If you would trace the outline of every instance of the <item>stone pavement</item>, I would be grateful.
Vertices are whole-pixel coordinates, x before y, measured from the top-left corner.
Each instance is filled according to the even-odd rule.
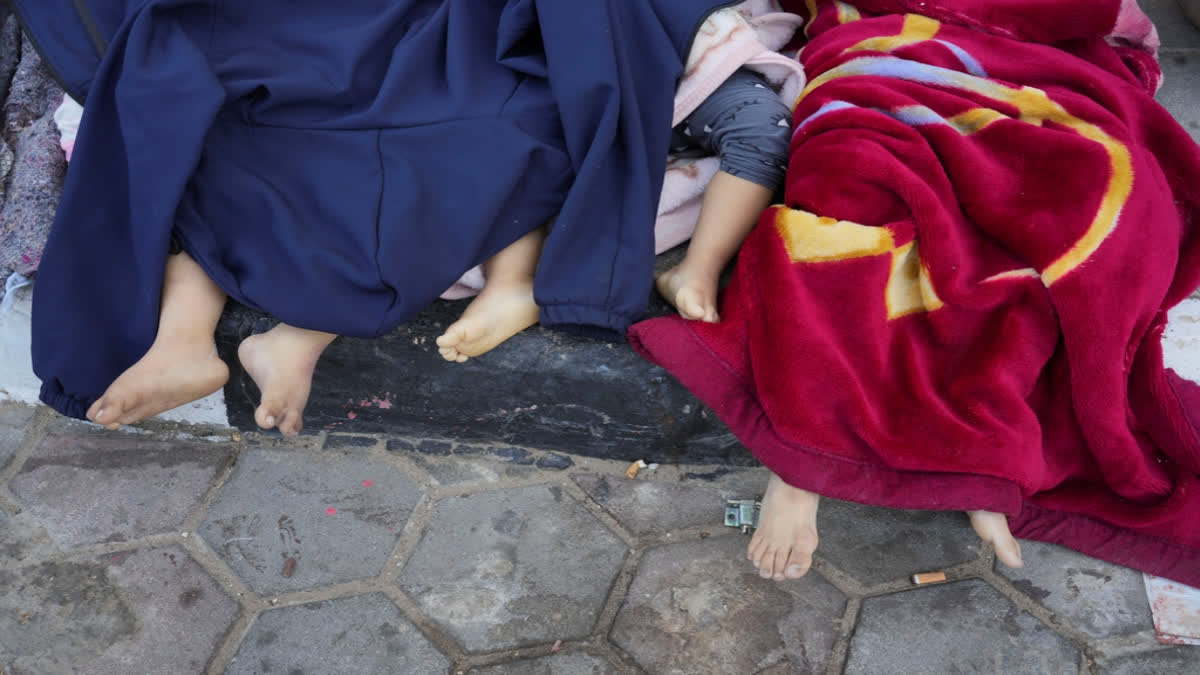
[[[1047,545],[1024,541],[1025,570],[1006,570],[979,543],[962,514],[895,511],[825,500],[819,512],[821,543],[813,571],[803,580],[780,583],[760,580],[742,556],[748,538],[721,525],[724,499],[758,497],[767,476],[720,451],[694,456],[720,464],[665,466],[625,479],[626,462],[580,457],[569,444],[549,450],[328,432],[292,439],[151,422],[125,433],[108,433],[26,406],[0,403],[0,675],[78,673],[177,675],[192,673],[446,673],[480,675],[608,673],[752,674],[815,673],[1029,673],[1158,674],[1200,672],[1200,648],[1158,645],[1140,573]],[[1185,23],[1174,0],[1143,0],[1163,36],[1164,104],[1200,140],[1200,32]],[[944,570],[947,582],[916,588],[910,574]]]
[[[118,434],[57,417],[49,409],[0,404],[0,673],[16,674],[353,673],[573,674],[580,673],[1151,673],[1200,672],[1200,649],[1157,644],[1141,574],[1048,545],[1024,542],[1026,570],[999,568],[959,513],[899,512],[826,499],[818,513],[822,540],[813,572],[800,581],[762,581],[743,557],[748,537],[722,525],[724,499],[758,497],[767,480],[763,469],[717,466],[658,466],[627,480],[625,463],[529,449],[326,433],[292,439],[155,422]],[[947,582],[914,587],[912,573],[944,570]]]

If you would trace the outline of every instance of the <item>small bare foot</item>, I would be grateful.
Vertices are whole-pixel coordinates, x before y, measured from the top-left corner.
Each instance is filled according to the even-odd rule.
[[[719,321],[717,309],[718,276],[700,273],[687,268],[686,261],[657,276],[656,287],[665,300],[677,309],[678,313],[684,318],[714,323]]]
[[[440,354],[448,361],[461,363],[487,352],[538,321],[538,308],[534,300],[532,280],[509,281],[489,280],[482,291],[469,305],[459,320],[449,326],[444,333],[436,339]]]
[[[209,335],[208,339],[193,340],[178,338],[163,338],[155,341],[146,355],[118,377],[99,399],[88,409],[87,418],[110,429],[116,429],[123,424],[132,424],[207,396],[222,387],[229,378],[229,368],[217,355],[214,341]]]
[[[1006,518],[1003,514],[979,510],[967,512],[972,526],[983,541],[992,545],[996,552],[997,557],[1002,563],[1011,568],[1023,568],[1023,562],[1019,544],[1010,532]]]
[[[750,541],[747,556],[758,570],[761,577],[778,580],[797,579],[805,575],[809,569],[818,543],[816,516],[819,499],[817,494],[790,486],[772,473],[762,504],[759,525]]]
[[[280,324],[266,333],[251,336],[243,340],[238,349],[238,356],[243,366],[261,391],[261,401],[255,412],[255,421],[263,429],[277,428],[285,435],[297,435],[303,426],[302,415],[310,393],[313,371],[322,352],[335,337],[330,334],[296,328],[285,324]]]

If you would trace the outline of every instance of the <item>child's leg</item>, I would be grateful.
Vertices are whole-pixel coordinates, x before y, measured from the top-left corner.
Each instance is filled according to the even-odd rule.
[[[87,414],[88,419],[111,429],[145,419],[208,395],[222,387],[229,377],[228,367],[216,354],[214,332],[224,306],[226,296],[208,277],[201,267],[185,253],[169,255],[165,269],[159,323],[155,340],[145,356],[118,377],[98,401],[92,405]]]
[[[747,556],[758,570],[761,577],[778,580],[799,578],[806,574],[812,563],[812,556],[817,547],[818,537],[816,526],[816,517],[819,495],[789,485],[772,472],[762,504],[759,525],[750,541]]]
[[[448,361],[462,362],[485,353],[538,321],[538,308],[534,300],[533,289],[534,277],[546,234],[546,227],[538,227],[496,254],[484,263],[485,285],[481,292],[468,306],[461,318],[447,328],[443,335],[436,340],[441,355]]]
[[[658,276],[656,283],[658,290],[685,318],[713,322],[718,321],[717,294],[720,275],[753,227],[762,211],[769,205],[774,191],[757,183],[720,171],[714,176],[705,193],[698,222],[683,262]]]
[[[716,297],[720,275],[771,200],[774,192],[783,181],[790,138],[791,112],[759,74],[740,69],[731,76],[673,131],[672,145],[678,152],[694,147],[718,154],[721,160],[721,169],[707,188],[696,229],[683,262],[656,279],[659,292],[686,318],[714,322],[718,320]]]
[[[260,405],[255,410],[255,421],[262,429],[277,427],[285,435],[297,435],[302,428],[302,417],[310,392],[315,366],[324,350],[337,336],[333,334],[299,328],[280,323],[266,333],[251,336],[242,341],[238,349],[239,360],[261,391]]]

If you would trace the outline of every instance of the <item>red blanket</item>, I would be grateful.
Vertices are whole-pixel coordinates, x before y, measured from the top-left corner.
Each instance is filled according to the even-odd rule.
[[[668,369],[713,409],[762,462],[788,483],[829,496],[888,507],[1003,511],[1017,536],[1062,544],[1097,557],[1200,587],[1200,388],[1163,368],[1161,344],[1166,312],[1200,284],[1200,148],[1150,96],[1158,78],[1152,55],[1112,35],[1124,12],[1120,0],[906,2],[860,0],[856,6],[821,0],[801,57],[811,83],[797,104],[785,204],[767,210],[741,250],[733,279],[722,298],[719,325],[665,318],[634,325],[629,338],[646,357]],[[892,11],[908,4],[940,19],[895,13],[872,18],[867,10]]]

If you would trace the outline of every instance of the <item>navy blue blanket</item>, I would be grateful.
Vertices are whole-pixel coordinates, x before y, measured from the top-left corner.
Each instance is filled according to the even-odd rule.
[[[229,296],[296,326],[359,337],[383,334],[422,309],[463,272],[557,214],[535,282],[543,325],[618,336],[644,311],[652,279],[653,223],[669,138],[673,90],[695,30],[717,0],[258,0],[15,0],[22,21],[65,87],[87,104],[62,200],[34,289],[33,358],[46,404],[78,418],[114,379],[145,353],[154,338],[165,261],[171,232]]]

